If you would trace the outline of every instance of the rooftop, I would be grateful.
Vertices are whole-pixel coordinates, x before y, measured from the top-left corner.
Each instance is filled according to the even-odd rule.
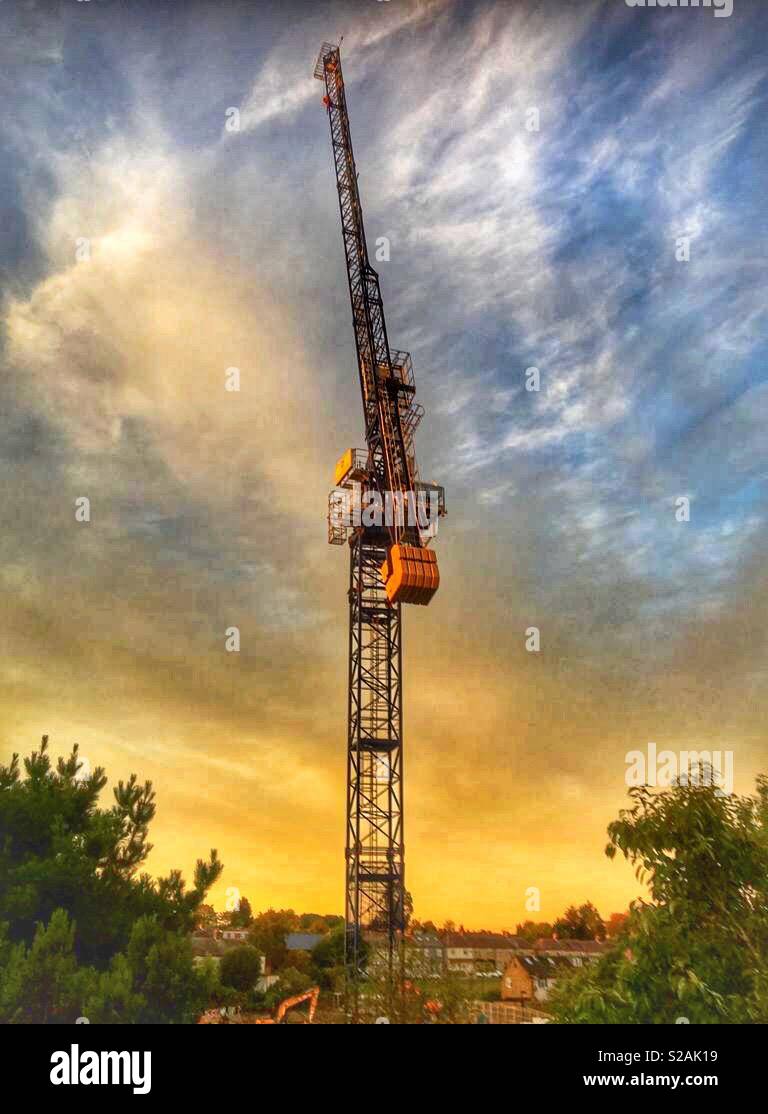
[[[321,934],[303,933],[289,933],[285,939],[286,948],[290,951],[312,951],[315,946],[325,937]]]
[[[449,948],[492,949],[504,949],[511,950],[525,947],[525,941],[518,937],[510,935],[493,933],[468,933],[452,933],[447,935],[445,939],[445,946]]]

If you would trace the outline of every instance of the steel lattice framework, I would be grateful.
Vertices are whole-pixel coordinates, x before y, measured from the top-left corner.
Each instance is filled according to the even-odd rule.
[[[402,767],[401,608],[388,604],[379,569],[386,555],[387,537],[378,540],[362,533],[353,538],[350,548],[350,625],[346,869],[347,962],[355,970],[359,969],[361,934],[364,929],[386,933],[391,963],[403,925],[404,872]]]
[[[405,897],[403,819],[402,696],[402,646],[401,603],[392,584],[415,586],[415,594],[402,595],[408,602],[427,602],[439,584],[436,562],[417,557],[427,546],[421,523],[398,516],[376,528],[359,523],[348,528],[331,521],[346,492],[337,488],[329,498],[329,542],[350,545],[349,618],[348,766],[346,834],[346,964],[354,973],[360,970],[363,933],[376,932],[386,939],[391,970],[404,926]],[[413,440],[424,409],[415,402],[415,386],[410,354],[390,349],[378,276],[369,260],[338,45],[323,43],[314,73],[324,84],[333,155],[363,407],[367,453],[350,450],[336,482],[348,487],[342,476],[354,475],[366,495],[376,494],[384,501],[413,499],[419,489],[434,488],[439,491],[440,514],[445,514],[442,488],[419,483]],[[388,571],[385,588],[384,571],[395,553],[401,572]]]
[[[392,531],[359,528],[350,539],[348,745],[346,845],[346,963],[354,971],[359,970],[362,932],[373,930],[385,935],[391,962],[397,950],[403,923],[404,895],[404,864],[402,791],[402,685],[401,607],[389,604],[379,569],[402,528],[398,523]],[[369,263],[339,48],[326,42],[321,48],[314,75],[324,82],[330,129],[368,448],[366,485],[381,491],[412,491],[417,473],[411,438],[420,414],[411,401],[415,392],[408,354],[394,354],[407,375],[394,373],[378,276]]]

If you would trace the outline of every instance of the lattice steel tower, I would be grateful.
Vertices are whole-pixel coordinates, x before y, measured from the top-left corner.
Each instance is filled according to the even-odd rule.
[[[348,544],[350,553],[349,595],[348,764],[346,815],[346,963],[353,971],[359,969],[361,941],[365,931],[385,934],[391,965],[404,925],[403,762],[402,755],[402,603],[428,604],[440,582],[434,551],[428,548],[439,516],[445,513],[443,488],[419,482],[413,440],[424,409],[415,402],[415,387],[410,354],[390,349],[378,276],[369,261],[338,45],[323,43],[313,75],[325,84],[324,102],[329,119],[364,415],[367,450],[349,449],[338,462],[329,502],[329,543]]]

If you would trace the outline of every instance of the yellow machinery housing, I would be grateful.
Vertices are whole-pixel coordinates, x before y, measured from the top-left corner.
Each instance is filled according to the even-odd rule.
[[[349,448],[337,461],[334,472],[334,483],[336,487],[348,486],[353,482],[360,482],[366,476],[367,452],[361,449]]]

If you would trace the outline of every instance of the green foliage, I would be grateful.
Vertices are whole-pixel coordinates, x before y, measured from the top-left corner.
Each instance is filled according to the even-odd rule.
[[[334,991],[342,989],[345,981],[344,957],[345,937],[345,928],[342,920],[340,925],[317,943],[311,953],[310,972],[314,980],[323,990]],[[360,961],[362,970],[366,968],[369,957],[369,947],[363,939],[360,948]]]
[[[74,953],[74,927],[63,910],[55,910],[48,926],[38,925],[31,947],[27,948],[23,943],[11,947],[5,954],[0,983],[0,1020],[9,1023],[73,1023],[81,1013],[81,1004],[96,976],[90,969],[79,970]]]
[[[628,914],[626,913],[613,913],[605,923],[606,937],[611,938],[617,936],[623,931]]]
[[[329,992],[343,992],[347,984],[347,973],[344,965],[340,964],[334,966],[322,968],[312,968],[311,971],[315,984],[319,986],[322,991]]]
[[[259,990],[254,988],[245,995],[240,997],[240,1001],[245,1011],[260,1014],[265,1014],[269,1012],[269,1008],[267,999],[267,995],[263,990]],[[235,993],[228,988],[224,988],[228,993],[233,994]],[[221,1004],[231,1004],[228,1001]]]
[[[270,909],[259,914],[253,919],[248,941],[265,956],[268,968],[272,972],[278,972],[287,962],[288,954],[284,939],[288,934],[298,930],[299,919],[293,910],[278,910]]]
[[[679,785],[655,794],[647,786],[631,789],[632,806],[609,826],[608,857],[620,852],[635,866],[637,878],[649,885],[651,901],[634,903],[608,954],[555,988],[549,1004],[557,1020],[574,1023],[670,1023],[683,1016],[693,1023],[768,1023],[768,780],[759,778],[756,798],[721,795],[713,785]]]
[[[146,999],[134,989],[134,973],[126,956],[119,952],[112,960],[108,971],[99,973],[95,985],[84,999],[82,1012],[92,1023],[105,1024],[134,1024],[140,1021],[146,1006]]]
[[[370,1023],[381,1017],[387,1017],[392,1024],[465,1024],[470,1021],[480,981],[455,972],[444,972],[439,978],[421,979],[407,979],[401,984],[397,977],[392,978],[382,965],[369,971],[358,985],[358,1003],[362,1023]],[[483,984],[484,992],[488,988]]]
[[[441,978],[426,985],[424,992],[427,996],[425,1007],[426,1016],[439,1024],[465,1024],[469,1022],[473,1003],[478,996],[472,980],[466,980],[456,973],[446,972]],[[430,1013],[428,1006],[431,1001],[437,1002],[441,1008],[434,1014]],[[494,989],[494,997],[498,996],[498,983]]]
[[[313,913],[308,913],[299,915],[298,926],[297,931],[315,934],[325,934],[344,925],[344,917],[337,915],[321,915]]]
[[[311,957],[311,952],[300,950],[292,950],[290,953],[290,961],[291,967],[305,973],[309,974],[314,970]]]
[[[218,924],[218,920],[216,912],[212,905],[206,904],[200,904],[196,912],[195,925],[195,930],[211,930],[216,928]]]
[[[344,961],[345,935],[345,929],[343,923],[340,928],[334,930],[317,943],[311,953],[312,963],[315,968],[322,969],[343,965]]]
[[[145,917],[136,922],[132,931],[127,953],[128,964],[133,974],[133,987],[144,1000],[138,1020],[143,1023],[192,1023],[205,1006],[205,977],[196,971],[193,963],[191,945],[188,937],[165,930],[156,920]]]
[[[553,925],[548,922],[536,922],[529,920],[517,925],[515,934],[525,940],[531,942],[541,938],[551,938],[553,931]]]
[[[85,776],[76,745],[69,758],[52,765],[45,736],[39,749],[23,761],[23,772],[16,754],[0,775],[0,1021],[33,1022],[71,1022],[81,1015],[102,1023],[191,1021],[205,1002],[205,980],[194,970],[188,937],[206,892],[223,870],[214,850],[209,861],[197,860],[193,889],[187,891],[179,870],[156,882],[138,869],[149,854],[148,829],[156,811],[151,783],[139,784],[135,776],[113,788],[114,805],[100,810],[97,802],[107,779],[101,767]]]
[[[412,918],[410,923],[410,927],[413,932],[422,932],[437,936],[440,934],[440,931],[432,920],[423,921]]]
[[[553,935],[558,939],[589,940],[604,940],[606,935],[605,925],[596,908],[590,901],[579,907],[570,906],[562,917],[553,924]]]
[[[291,967],[287,967],[282,970],[278,981],[269,988],[265,997],[267,1007],[272,1010],[284,999],[301,993],[314,985],[312,977],[306,973]]]
[[[256,948],[246,945],[228,950],[224,955],[219,966],[219,976],[221,984],[243,992],[251,990],[261,974],[262,956]]]
[[[233,928],[247,928],[253,921],[253,916],[251,906],[247,897],[242,897],[239,902],[238,908],[229,913],[228,918],[229,925]]]

